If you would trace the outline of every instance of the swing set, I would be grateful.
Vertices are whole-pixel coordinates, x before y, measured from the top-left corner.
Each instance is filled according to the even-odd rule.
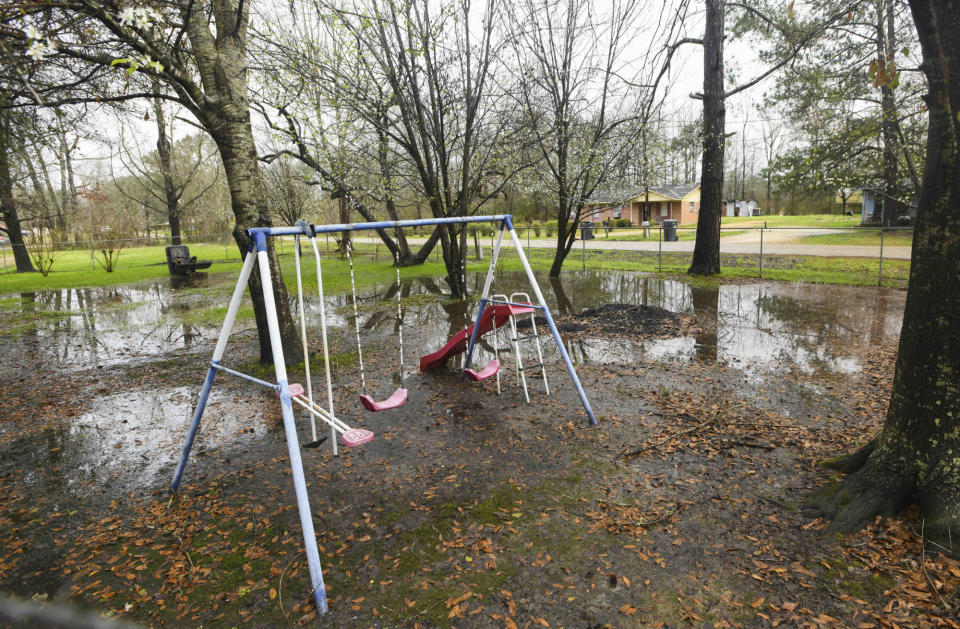
[[[316,240],[317,234],[426,226],[487,222],[500,226],[473,323],[455,335],[439,350],[420,358],[420,370],[425,371],[443,366],[454,356],[466,352],[462,364],[463,379],[482,381],[495,376],[499,395],[501,366],[498,329],[509,325],[509,339],[513,346],[515,374],[529,404],[526,371],[539,369],[548,396],[550,392],[534,314],[542,312],[591,425],[597,424],[594,414],[513,226],[511,215],[495,215],[327,225],[314,225],[301,220],[293,226],[252,228],[247,231],[251,241],[250,252],[246,255],[217,341],[173,478],[171,492],[178,490],[217,373],[223,372],[271,389],[279,398],[314,600],[320,615],[329,611],[309,502],[293,408],[294,403],[305,410],[311,419],[311,439],[303,448],[315,448],[328,439],[317,435],[317,419],[328,426],[333,455],[338,455],[338,436],[345,447],[357,447],[374,440],[373,431],[351,427],[335,415],[320,255]],[[275,371],[276,382],[269,382],[226,367],[222,361],[246,287],[256,262],[259,270]],[[288,382],[267,249],[268,237],[295,236],[294,248],[301,343],[304,357],[305,385]],[[326,406],[314,400],[310,368],[300,260],[300,242],[303,237],[310,243],[315,257],[326,392]],[[347,245],[354,323],[361,380],[360,404],[369,412],[378,412],[399,408],[408,401],[408,391],[403,386],[403,339],[399,265],[396,263],[398,336],[401,386],[380,402],[368,394],[362,354],[352,251]],[[489,295],[505,232],[509,234],[533,291],[536,303],[525,293]],[[536,341],[538,363],[525,366],[522,362],[516,316],[528,314],[530,318],[532,336]],[[471,363],[477,339],[492,331],[494,358],[479,370],[471,369]]]

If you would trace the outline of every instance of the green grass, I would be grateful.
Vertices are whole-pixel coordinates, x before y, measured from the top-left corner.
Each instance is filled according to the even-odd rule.
[[[836,214],[814,214],[812,215],[786,216],[775,215],[754,217],[722,217],[722,224],[726,226],[743,227],[785,227],[789,226],[794,227],[802,226],[817,227],[846,227],[860,225],[860,216],[847,216]]]
[[[60,251],[55,253],[55,260],[48,276],[44,277],[40,273],[18,274],[12,272],[13,266],[12,254],[6,255],[8,272],[0,276],[0,294],[82,287],[103,286],[132,283],[146,279],[164,277],[168,275],[163,246],[125,249],[121,252],[117,267],[112,273],[108,273],[95,263],[91,269],[90,251]],[[191,255],[196,255],[198,259],[216,261],[210,271],[238,271],[240,267],[239,252],[234,245],[225,251],[224,247],[216,245],[190,245]],[[223,262],[226,256],[233,258],[232,262]]]
[[[163,247],[158,246],[123,250],[118,266],[111,274],[98,266],[91,270],[89,251],[68,251],[58,252],[51,272],[45,277],[39,273],[19,274],[11,271],[0,275],[0,294],[5,294],[84,287],[108,286],[133,283],[144,280],[166,278],[168,274]],[[374,246],[359,244],[354,259],[356,281],[359,288],[391,282],[395,277],[395,271],[383,247],[379,247],[379,256],[375,262],[369,254],[375,250]],[[215,262],[207,273],[239,273],[241,265],[236,247],[231,245],[227,250],[217,245],[190,245],[190,252],[201,260],[211,260]],[[350,286],[349,265],[334,254],[322,253],[324,290],[331,293],[347,292]],[[401,277],[434,277],[446,275],[444,265],[435,259],[422,265],[401,269]],[[291,243],[285,243],[283,253],[280,257],[281,269],[288,286],[295,287],[295,268]],[[315,267],[312,254],[305,250],[309,256],[302,262],[304,290],[313,292],[317,290]],[[12,269],[12,259],[8,259],[8,269]],[[485,268],[485,263],[479,263],[477,268]],[[473,265],[468,263],[468,270],[473,270]],[[227,254],[232,260],[224,261]]]
[[[809,236],[805,237],[799,241],[803,244],[874,246],[879,247],[881,243],[880,229],[863,229],[856,231]],[[883,246],[912,246],[913,230],[896,230],[883,233]]]
[[[877,286],[879,266],[877,259],[863,258],[765,255],[762,279],[832,284]],[[657,252],[638,252],[593,250],[587,252],[584,263],[576,252],[572,252],[563,268],[571,270],[587,269],[660,273],[671,275],[685,274],[692,257],[691,253],[675,254],[666,252],[659,260]],[[758,255],[737,255],[721,254],[721,276],[725,278],[759,278]],[[883,286],[905,288],[909,277],[910,262],[906,260],[883,260]],[[548,270],[553,256],[553,251],[532,248],[527,254],[532,266],[539,270]],[[522,268],[517,257],[507,253],[502,263],[503,269],[518,271]]]
[[[166,278],[168,274],[162,246],[124,250],[117,270],[107,274],[102,268],[90,269],[89,252],[60,252],[51,273],[46,277],[38,273],[20,274],[10,272],[0,275],[0,295],[57,289],[127,284],[145,280]],[[859,285],[876,285],[879,269],[878,260],[866,258],[783,256],[764,256],[764,279]],[[575,249],[566,260],[565,268],[573,270],[582,268],[649,272],[684,273],[689,265],[690,254],[664,254],[661,263],[656,252],[588,251],[584,260]],[[354,260],[357,283],[360,288],[386,284],[395,280],[395,270],[380,246],[377,260],[372,260],[373,245],[360,244]],[[325,292],[333,294],[350,291],[349,264],[332,253],[323,253],[323,275]],[[223,261],[225,256],[237,256],[236,248],[213,245],[191,245],[191,255],[216,261],[209,272],[237,274],[240,269],[239,259]],[[222,295],[230,286],[218,284],[197,289],[211,296],[210,308],[199,308],[177,315],[192,317],[191,322],[201,324],[217,322],[222,319],[223,302]],[[728,277],[757,277],[759,273],[757,255],[721,255],[722,275]],[[884,285],[905,287],[909,272],[909,260],[885,260],[883,264]],[[443,264],[434,253],[430,261],[422,265],[400,269],[404,279],[419,277],[443,277],[446,272]],[[286,242],[280,260],[284,277],[290,290],[295,290],[294,258],[290,244]],[[526,254],[536,270],[548,270],[553,258],[553,250],[532,248]],[[310,255],[303,263],[304,291],[311,293],[316,291],[315,267]],[[821,241],[825,244],[871,244],[855,238],[868,238],[877,232],[822,236],[817,238],[848,238],[842,242]],[[502,267],[506,270],[522,270],[519,261],[510,248],[504,247]],[[907,234],[885,234],[885,245],[901,244]],[[468,271],[484,271],[488,265],[486,259],[468,263]],[[691,229],[679,231],[681,239],[695,232]],[[243,312],[240,317],[250,317],[253,312]],[[724,234],[738,233],[743,230],[730,230]],[[791,219],[806,217],[777,217]]]

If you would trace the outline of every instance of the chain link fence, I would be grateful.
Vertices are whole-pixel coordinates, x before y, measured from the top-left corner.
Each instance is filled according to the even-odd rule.
[[[905,288],[909,279],[913,229],[909,227],[888,228],[851,226],[845,227],[722,227],[720,241],[720,261],[723,276],[887,286]],[[674,230],[661,226],[618,228],[589,225],[577,234],[578,238],[565,262],[565,268],[586,268],[633,269],[669,273],[685,273],[691,266],[696,237],[696,225],[679,226]],[[552,259],[557,242],[555,232],[548,236],[546,227],[517,227],[527,257]]]
[[[721,229],[720,259],[723,276],[906,287],[909,277],[913,228],[850,227],[725,227]],[[696,225],[678,226],[675,231],[656,225],[648,227],[604,227],[597,224],[582,227],[563,267],[630,270],[684,274],[691,265],[696,236]],[[86,240],[47,242],[40,245],[51,251],[56,259],[97,268],[101,250],[121,250],[120,264],[128,266],[162,265],[166,263],[163,248],[171,243],[170,236],[166,235],[116,240]],[[217,262],[236,262],[240,260],[239,250],[231,233],[215,234],[184,234],[181,239],[199,259]],[[526,255],[541,266],[550,266],[557,244],[555,227],[518,225],[516,229]],[[468,242],[472,259],[482,259],[492,248],[496,231],[484,226],[471,230]],[[391,255],[379,239],[369,234],[354,234],[356,252],[378,259]],[[11,244],[3,241],[0,245],[0,273],[13,272],[15,268]],[[275,243],[280,256],[292,255],[293,238],[278,238]],[[328,252],[336,251],[338,244],[334,236],[325,233],[320,239],[322,249]],[[421,245],[428,234],[409,233],[407,238],[412,248]],[[442,260],[439,243],[430,256],[430,261]],[[504,246],[503,256],[512,256],[512,247]],[[39,243],[27,241],[27,250],[33,250]]]

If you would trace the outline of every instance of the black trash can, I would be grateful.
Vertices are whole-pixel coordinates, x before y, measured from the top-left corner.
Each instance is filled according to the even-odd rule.
[[[663,241],[674,242],[678,240],[677,229],[677,220],[672,219],[662,220],[663,236]]]
[[[581,221],[581,240],[588,240],[595,238],[593,233],[594,225],[593,221]]]

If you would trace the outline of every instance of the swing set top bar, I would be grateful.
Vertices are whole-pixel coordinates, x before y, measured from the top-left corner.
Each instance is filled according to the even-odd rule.
[[[248,229],[248,234],[256,241],[260,238],[272,236],[304,235],[309,237],[321,233],[356,231],[422,226],[470,223],[504,223],[507,228],[512,228],[512,214],[502,215],[452,217],[357,223],[316,225],[300,220],[295,226],[275,227],[258,227]]]

